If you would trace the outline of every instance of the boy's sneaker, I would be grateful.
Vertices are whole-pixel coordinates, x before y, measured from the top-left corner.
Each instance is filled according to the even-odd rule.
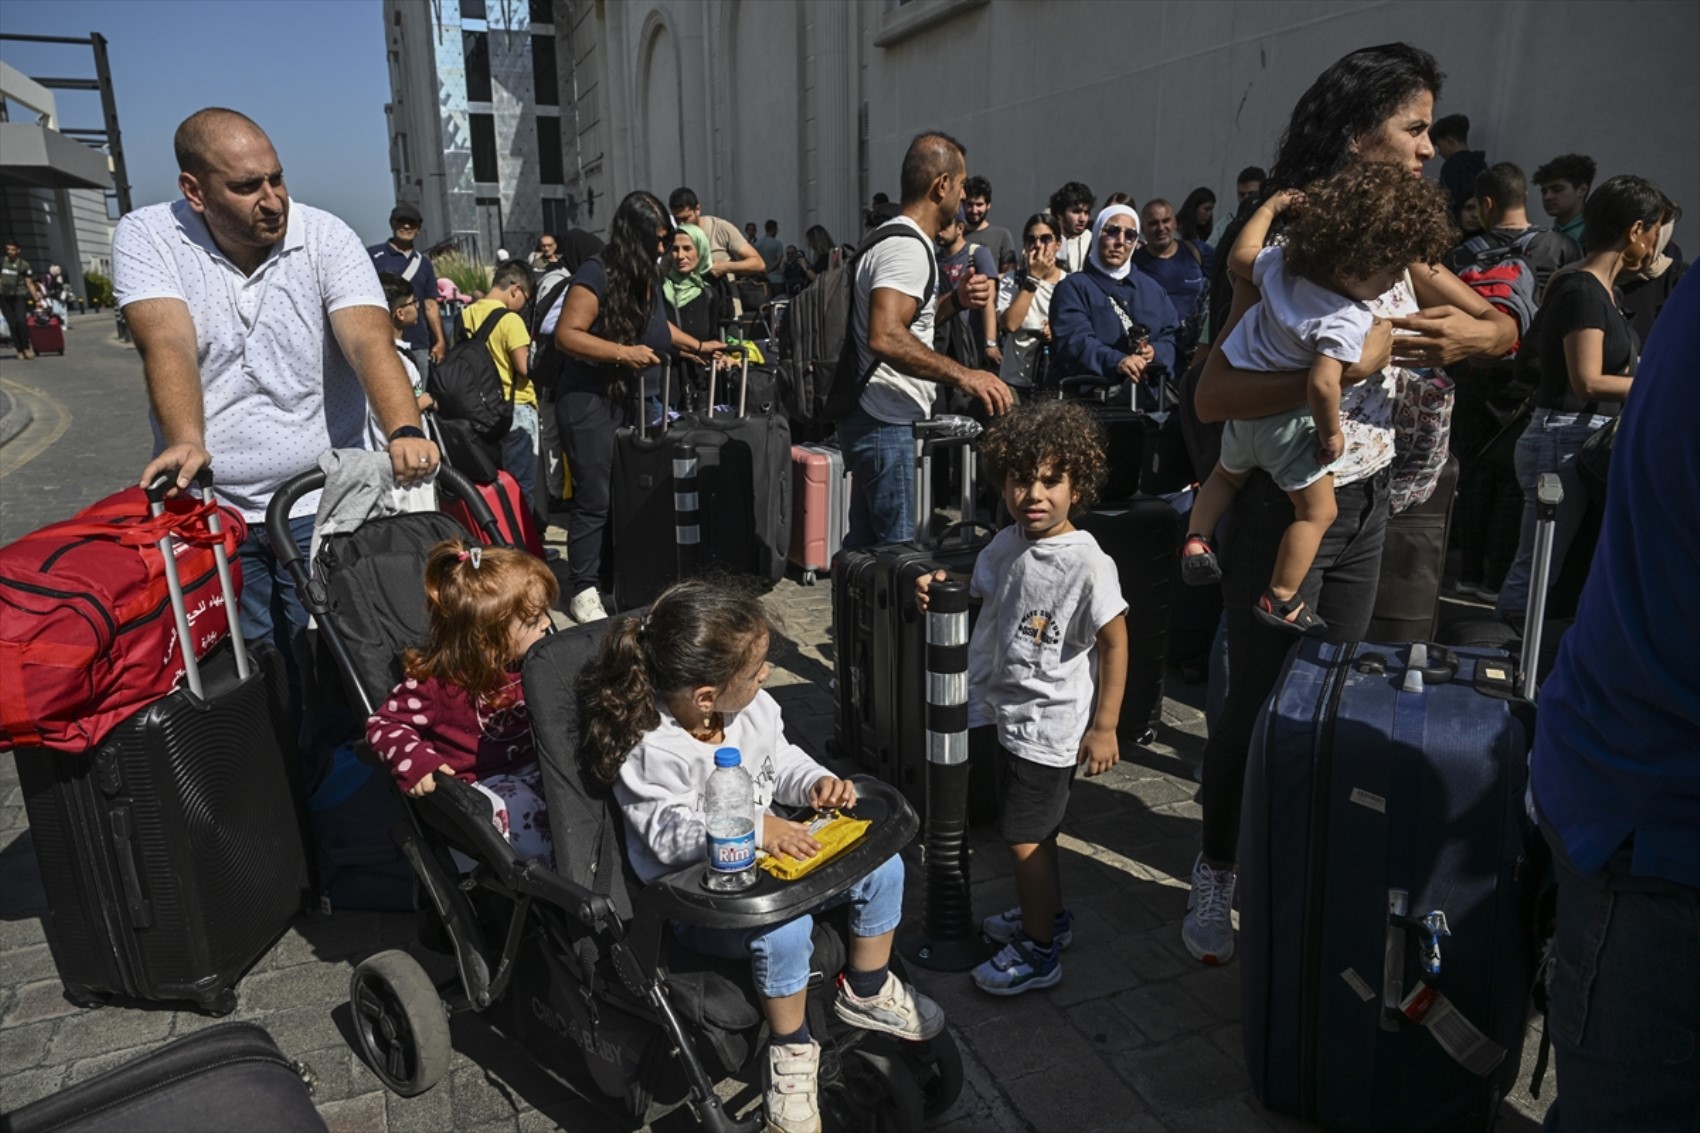
[[[768,1054],[768,1070],[764,1104],[769,1129],[778,1133],[820,1133],[822,1128],[818,1105],[818,1072],[821,1047],[812,1037],[807,1043],[787,1044],[770,1043]]]
[[[1021,907],[1017,906],[986,918],[982,925],[983,935],[1000,944],[1007,943],[1024,931]],[[1052,941],[1058,950],[1068,948],[1072,942],[1072,910],[1064,909],[1054,918]]]
[[[1224,964],[1233,957],[1235,941],[1231,912],[1237,880],[1233,869],[1213,869],[1206,865],[1200,852],[1192,873],[1192,886],[1188,901],[1188,911],[1183,922],[1183,941],[1193,957],[1207,964]]]
[[[976,967],[972,973],[973,980],[980,989],[994,995],[1012,996],[1031,990],[1055,985],[1061,980],[1060,949],[1054,944],[1049,950],[1041,950],[1024,934],[1018,934],[1001,948],[993,957]]]
[[[945,1014],[936,1002],[905,985],[895,974],[888,972],[885,983],[878,994],[865,999],[854,995],[842,973],[838,978],[838,991],[834,1005],[835,1013],[845,1022],[862,1029],[883,1032],[911,1041],[926,1041],[944,1030]]]
[[[576,623],[583,624],[608,618],[598,592],[594,587],[588,587],[575,594],[569,603],[568,614]]]

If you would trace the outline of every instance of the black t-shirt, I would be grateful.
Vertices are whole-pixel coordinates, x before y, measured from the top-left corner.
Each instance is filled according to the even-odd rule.
[[[1673,261],[1661,275],[1652,279],[1624,275],[1619,277],[1622,296],[1621,309],[1642,342],[1646,341],[1660,312],[1688,267],[1679,248],[1673,242],[1667,246],[1666,253]]]
[[[628,372],[622,367],[607,366],[568,356],[563,372],[565,390],[589,390],[600,393],[606,393],[609,379]],[[606,337],[607,279],[602,259],[598,256],[586,261],[572,277],[568,290],[586,288],[598,297],[601,309],[589,332],[600,337]],[[653,298],[649,320],[636,343],[650,347],[659,356],[665,358],[671,353],[671,338],[660,277],[653,283]],[[658,388],[660,367],[652,367],[645,375],[645,387],[653,392]]]
[[[1606,375],[1628,375],[1639,351],[1639,339],[1618,307],[1615,297],[1608,294],[1597,278],[1580,269],[1555,278],[1540,308],[1536,327],[1541,374],[1536,403],[1538,407],[1572,412],[1584,405],[1571,383],[1564,347],[1564,337],[1582,329],[1596,329],[1603,332],[1602,373]],[[1608,415],[1615,414],[1620,403],[1599,403],[1595,412]]]

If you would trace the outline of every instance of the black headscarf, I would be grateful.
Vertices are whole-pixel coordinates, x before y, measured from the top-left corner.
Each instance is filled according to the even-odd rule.
[[[576,274],[584,262],[601,253],[604,247],[602,239],[587,231],[579,229],[570,229],[561,241],[560,260],[570,273]]]

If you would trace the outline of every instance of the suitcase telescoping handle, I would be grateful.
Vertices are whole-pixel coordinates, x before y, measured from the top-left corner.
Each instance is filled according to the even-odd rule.
[[[668,425],[667,413],[670,402],[670,390],[671,360],[669,356],[662,359],[661,402],[661,419],[658,426],[658,435],[666,433]],[[646,439],[647,429],[646,410],[643,375],[639,372],[635,386],[635,416],[637,435],[640,440]]]
[[[740,374],[740,385],[737,403],[736,416],[741,419],[746,416],[747,404],[749,357],[748,351],[738,350],[741,357]],[[715,411],[715,402],[717,369],[711,359],[709,366],[707,398],[704,414],[705,419],[712,419]]]
[[[250,674],[249,660],[240,623],[238,605],[231,569],[222,538],[222,518],[214,495],[211,468],[203,467],[196,475],[193,486],[203,501],[212,505],[208,517],[208,531],[215,537],[212,546],[225,608],[227,626],[233,647],[239,679],[246,680]],[[175,556],[172,535],[166,532],[158,543],[168,587],[172,611],[184,661],[186,683],[197,698],[205,698],[183,590]],[[151,515],[157,518],[163,514],[166,494],[173,482],[171,474],[161,474],[146,490]]]
[[[958,447],[961,451],[960,513],[963,519],[971,519],[976,488],[977,470],[973,442],[982,433],[982,427],[970,417],[957,415],[942,415],[913,423],[915,473],[916,477],[915,506],[915,542],[925,544],[933,507],[930,470],[932,457],[937,452]]]
[[[1537,516],[1530,588],[1521,651],[1523,674],[1522,694],[1532,701],[1538,692],[1537,672],[1540,658],[1548,585],[1551,571],[1557,511],[1564,498],[1562,483],[1557,473],[1540,473],[1537,483]]]
[[[1088,395],[1093,391],[1098,391],[1101,395],[1112,388],[1125,385],[1128,392],[1128,408],[1137,409],[1139,383],[1128,381],[1118,376],[1075,375],[1060,379],[1057,385],[1058,393],[1065,398],[1072,397],[1085,400],[1092,400]],[[1106,395],[1096,399],[1108,405]]]

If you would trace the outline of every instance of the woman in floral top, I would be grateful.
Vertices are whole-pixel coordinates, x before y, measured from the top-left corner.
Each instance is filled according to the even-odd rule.
[[[1441,265],[1414,265],[1406,277],[1369,305],[1378,318],[1358,365],[1347,369],[1339,410],[1348,453],[1335,472],[1337,512],[1299,594],[1327,623],[1326,640],[1350,641],[1362,638],[1374,607],[1389,510],[1397,415],[1403,402],[1421,394],[1422,371],[1475,355],[1501,356],[1515,343],[1515,326]],[[1266,475],[1254,475],[1237,498],[1222,540],[1223,588],[1228,630],[1230,676],[1227,700],[1205,747],[1203,851],[1195,864],[1183,939],[1192,954],[1205,963],[1225,963],[1235,948],[1231,919],[1242,782],[1256,716],[1277,681],[1292,638],[1253,619],[1252,606],[1270,577],[1281,537],[1293,520],[1292,504]],[[1297,103],[1263,193],[1300,187],[1358,161],[1396,162],[1418,177],[1435,152],[1427,134],[1443,79],[1435,59],[1420,48],[1394,44],[1354,51],[1327,69]],[[1204,421],[1266,417],[1305,403],[1307,374],[1235,372],[1214,349],[1197,388],[1195,408]],[[1220,344],[1257,296],[1249,283],[1235,281],[1232,306],[1210,341]],[[1231,247],[1238,222],[1222,238]]]

